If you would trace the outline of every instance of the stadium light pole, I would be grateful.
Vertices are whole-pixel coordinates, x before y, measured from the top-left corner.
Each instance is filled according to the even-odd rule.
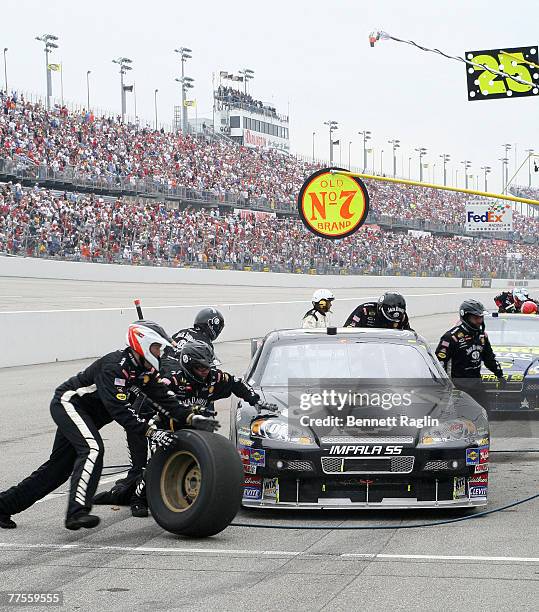
[[[383,173],[383,157],[384,151],[385,150],[381,149],[380,158],[380,174],[382,177]]]
[[[486,192],[488,191],[487,186],[487,176],[490,172],[491,173],[492,168],[489,166],[480,167],[482,168],[480,169],[484,171],[484,191]]]
[[[468,171],[471,166],[471,162],[469,160],[465,160],[460,162],[464,166],[465,180],[465,188],[468,188]]]
[[[411,180],[411,164],[412,158],[410,155],[408,158],[408,180]]]
[[[187,120],[188,122],[187,112],[187,108],[185,104],[186,98],[186,90],[190,87],[186,87],[186,83],[194,79],[186,79],[185,74],[185,63],[187,60],[192,58],[192,50],[188,48],[184,47],[180,47],[180,48],[173,50],[180,55],[181,63],[181,73],[182,93],[182,133],[186,134],[188,127]]]
[[[87,110],[90,111],[90,92],[89,75],[91,74],[91,70],[87,70],[86,76],[87,92]]]
[[[396,149],[400,147],[400,140],[394,139],[393,140],[389,140],[388,143],[392,145],[393,161],[393,177],[396,177]]]
[[[46,71],[46,106],[47,110],[50,110],[50,100],[52,96],[52,82],[51,71],[49,65],[49,54],[53,52],[53,50],[58,48],[58,46],[54,41],[58,41],[58,37],[52,34],[44,34],[44,35],[36,37],[36,40],[43,42],[44,44]]]
[[[4,71],[5,83],[5,87],[6,97],[8,94],[8,85],[7,66],[7,61],[6,54],[8,50],[7,46],[6,48],[3,49],[4,63]]]
[[[182,96],[182,132],[184,135],[188,133],[189,129],[188,122],[188,116],[186,102],[186,95],[188,90],[193,88],[194,79],[185,75],[180,78],[174,79],[181,84]]]
[[[314,130],[312,133],[312,161],[314,164],[315,156],[315,139],[316,133]]]
[[[348,168],[350,171],[351,167],[351,149],[352,141],[350,140],[348,144]]]
[[[443,163],[443,185],[446,186],[447,180],[446,168],[446,164],[450,161],[450,155],[445,153],[438,156],[442,159]]]
[[[154,91],[154,100],[155,120],[155,129],[157,132],[158,126],[158,117],[157,98],[158,91],[157,87]]]
[[[247,87],[248,81],[254,79],[255,72],[252,70],[248,68],[244,68],[244,69],[239,71],[239,74],[243,75],[244,85],[244,92],[246,96],[247,94]]]
[[[504,150],[504,154],[503,159],[505,160],[502,165],[502,193],[505,193],[508,181],[508,161],[509,163],[508,155],[508,151],[511,149],[512,145],[508,143],[504,143],[506,144],[501,145]]]
[[[371,139],[372,138],[371,133],[371,132],[367,130],[363,130],[365,131],[361,131],[357,134],[363,136],[363,171],[365,174],[367,167],[367,160],[366,145],[367,141]]]
[[[121,108],[122,124],[125,120],[126,110],[126,95],[124,83],[124,76],[128,71],[132,70],[132,65],[131,67],[132,60],[128,58],[124,57],[120,57],[111,61],[120,66],[120,73],[121,95]]]
[[[525,151],[528,153],[528,187],[532,188],[531,187],[531,158],[534,153],[534,149],[529,149]]]
[[[329,153],[330,157],[329,161],[331,166],[333,163],[333,132],[338,129],[338,121],[329,120],[323,123],[329,127]]]
[[[422,158],[426,155],[427,151],[427,149],[423,147],[420,147],[415,149],[419,154],[419,168],[420,172],[419,177],[419,181],[422,182],[423,180],[423,167]]]

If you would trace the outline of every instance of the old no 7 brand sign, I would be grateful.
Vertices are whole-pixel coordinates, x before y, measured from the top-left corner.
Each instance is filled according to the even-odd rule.
[[[333,174],[330,170],[338,171],[340,169],[330,169],[326,168],[318,171],[307,178],[300,191],[298,202],[299,215],[307,228],[318,236],[333,239],[343,238],[352,234],[365,222],[368,213],[369,201],[367,189],[360,179],[343,173]]]

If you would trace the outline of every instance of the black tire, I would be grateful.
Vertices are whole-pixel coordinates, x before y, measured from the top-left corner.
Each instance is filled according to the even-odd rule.
[[[160,450],[151,458],[146,473],[147,496],[149,507],[156,522],[164,529],[174,534],[195,537],[207,537],[217,534],[227,527],[236,515],[241,505],[244,476],[241,461],[234,445],[223,436],[209,432],[192,430],[183,430],[177,433],[178,443],[174,449]]]

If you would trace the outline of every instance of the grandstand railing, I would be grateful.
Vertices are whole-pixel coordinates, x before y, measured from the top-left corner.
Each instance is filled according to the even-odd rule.
[[[441,269],[441,267],[408,267],[389,265],[380,265],[352,266],[345,268],[339,265],[319,264],[300,262],[292,262],[285,264],[271,264],[252,261],[248,258],[239,262],[224,261],[220,262],[199,261],[197,257],[175,257],[163,255],[162,257],[145,257],[137,249],[130,251],[127,256],[120,253],[106,252],[86,257],[78,253],[65,253],[52,255],[45,246],[37,245],[31,248],[21,242],[14,248],[8,249],[0,244],[0,255],[23,256],[51,260],[129,265],[208,269],[307,274],[311,275],[392,276],[464,278],[511,278],[519,276],[531,279],[539,278],[539,271],[528,269],[523,266],[502,265],[489,272],[456,268],[450,269]]]

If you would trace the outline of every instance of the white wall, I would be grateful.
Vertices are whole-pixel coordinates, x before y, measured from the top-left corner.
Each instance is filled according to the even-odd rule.
[[[70,360],[98,356],[123,346],[127,325],[134,320],[133,309],[106,308],[100,309],[57,310],[24,312],[0,312],[0,328],[2,332],[2,349],[0,353],[0,367],[16,366]],[[220,338],[221,341],[238,340],[262,336],[274,329],[295,327],[299,325],[307,305],[303,301],[216,305],[225,314],[226,326]],[[435,289],[431,292],[414,294],[412,289],[405,293],[409,312],[411,317],[456,311],[463,299],[464,291],[457,289]],[[159,321],[168,330],[172,332],[182,327],[190,326],[199,307],[190,306],[144,307],[145,317]],[[341,325],[357,303],[357,298],[339,299],[335,306],[335,320]],[[466,296],[484,300],[486,293],[466,290]]]

